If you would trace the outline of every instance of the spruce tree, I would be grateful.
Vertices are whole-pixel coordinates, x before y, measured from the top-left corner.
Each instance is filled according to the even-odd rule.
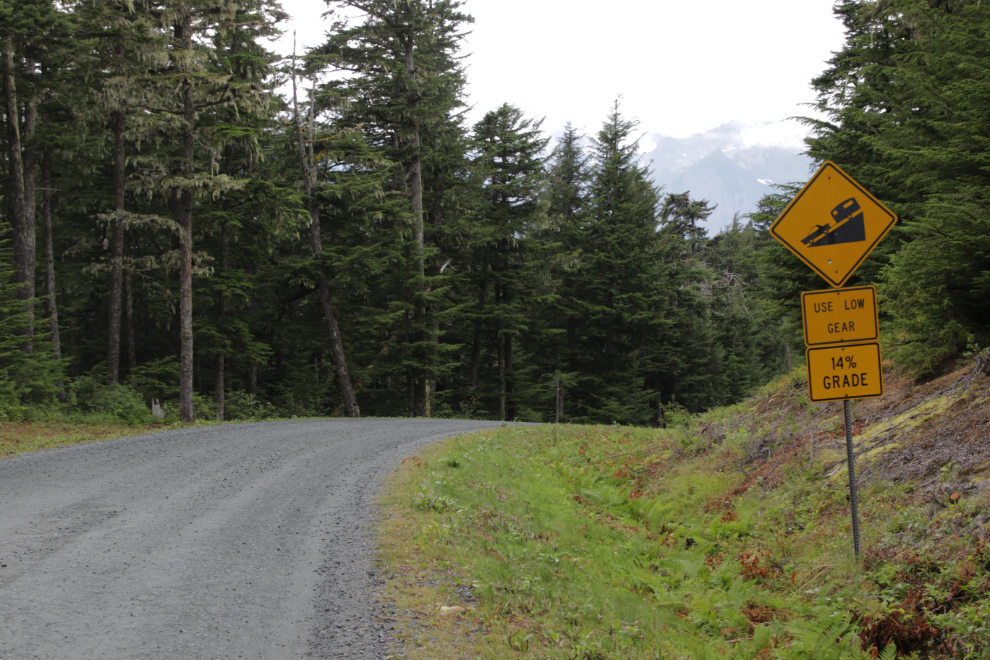
[[[263,351],[235,309],[235,301],[253,288],[231,244],[245,228],[244,216],[249,213],[260,219],[271,215],[265,207],[264,197],[271,195],[288,206],[292,201],[285,198],[285,191],[261,181],[259,163],[265,156],[260,147],[265,132],[275,128],[269,104],[225,104],[217,107],[203,117],[204,131],[215,136],[219,144],[218,153],[219,171],[229,177],[238,176],[244,183],[243,188],[225,192],[219,201],[201,206],[200,215],[214,237],[215,270],[212,280],[214,333],[210,348],[202,353],[213,358],[214,396],[217,419],[221,421],[226,417],[227,368],[236,347],[240,355],[257,355]],[[213,56],[211,71],[227,75],[239,86],[266,94],[273,94],[276,56],[265,48],[263,40],[278,33],[274,22],[283,17],[276,5],[259,2],[241,2],[227,28],[216,32],[212,38]],[[201,322],[198,329],[201,333],[206,323]]]
[[[886,3],[846,0],[835,7],[846,28],[845,46],[833,56],[826,71],[813,82],[818,94],[817,108],[829,118],[825,121],[808,121],[816,131],[808,150],[815,159],[835,161],[900,216],[900,224],[856,273],[860,281],[877,282],[893,348],[888,354],[918,373],[930,372],[943,359],[961,351],[971,340],[983,346],[990,337],[988,236],[987,189],[984,176],[986,149],[982,131],[987,119],[985,62],[988,56],[985,31],[990,22],[990,8],[972,0],[940,4],[917,0],[895,0]]]
[[[709,296],[709,315],[715,341],[724,354],[721,367],[725,382],[713,391],[714,403],[724,405],[741,399],[784,370],[784,354],[778,318],[772,317],[767,304],[771,292],[763,273],[761,254],[778,243],[765,232],[761,234],[751,221],[746,223],[736,215],[732,223],[707,242],[706,263],[712,274]]]
[[[37,100],[41,90],[37,84],[38,64],[47,49],[51,34],[62,27],[61,17],[51,0],[23,0],[15,3],[5,2],[0,5],[0,60],[2,64],[3,110],[6,133],[6,157],[8,177],[6,192],[13,246],[16,282],[21,285],[19,297],[28,303],[24,331],[27,338],[22,348],[29,353],[33,350],[31,340],[34,330],[35,264],[36,260],[35,195],[36,190],[37,150],[34,137],[37,125]]]
[[[53,356],[45,331],[34,333],[34,350],[30,353],[23,351],[23,329],[32,314],[29,310],[30,301],[21,299],[20,294],[21,284],[16,281],[16,267],[10,247],[10,229],[6,223],[0,222],[0,421],[19,421],[23,418],[25,410],[32,406],[47,406],[55,403],[55,398],[61,391],[60,376],[64,365]],[[42,330],[39,322],[37,330]]]
[[[654,394],[645,388],[645,376],[653,370],[653,348],[666,326],[669,279],[661,258],[657,233],[659,192],[649,178],[646,167],[638,163],[636,142],[631,135],[638,123],[621,117],[617,102],[593,143],[588,220],[578,230],[581,257],[569,298],[565,303],[568,321],[575,326],[567,370],[580,372],[569,395],[572,421],[592,423],[648,423]]]
[[[91,122],[99,126],[109,154],[111,194],[97,220],[106,225],[109,238],[109,252],[103,266],[109,273],[107,340],[107,376],[109,385],[116,385],[120,381],[121,361],[121,333],[124,310],[123,286],[125,271],[125,235],[129,228],[142,222],[141,216],[128,211],[127,178],[128,146],[155,137],[142,130],[141,119],[132,117],[149,104],[148,91],[152,88],[148,76],[166,57],[166,43],[155,3],[150,0],[133,2],[127,1],[84,0],[76,6],[74,14],[79,23],[79,31],[86,34],[91,49],[74,62],[92,79],[92,94],[87,104]],[[131,146],[130,155],[133,161],[136,150]]]
[[[430,386],[440,370],[435,324],[431,316],[431,302],[439,296],[427,275],[427,263],[433,250],[428,249],[425,222],[423,164],[429,143],[424,134],[449,119],[449,109],[460,104],[463,85],[463,66],[457,56],[463,34],[463,24],[473,19],[460,12],[458,0],[404,0],[398,3],[387,0],[328,0],[329,7],[358,11],[357,25],[342,25],[314,55],[328,58],[336,67],[354,74],[346,83],[350,122],[362,124],[371,144],[382,149],[387,159],[400,164],[404,174],[392,184],[408,198],[412,240],[405,252],[407,292],[411,315],[407,324],[409,355],[405,358],[412,390],[412,409],[415,416],[425,416],[429,413]]]
[[[178,311],[180,356],[180,416],[183,421],[192,421],[194,417],[192,401],[193,391],[193,218],[196,200],[215,198],[244,187],[246,181],[217,171],[214,165],[220,160],[225,134],[204,129],[200,120],[202,111],[223,107],[250,110],[262,108],[269,102],[257,81],[241,79],[233,70],[215,70],[210,65],[214,36],[227,34],[241,24],[261,21],[266,25],[273,24],[274,3],[264,0],[184,0],[168,4],[162,13],[163,24],[169,27],[168,65],[158,72],[154,80],[153,105],[147,109],[157,114],[162,135],[173,139],[176,148],[164,160],[164,176],[154,175],[145,178],[143,184],[173,206],[178,238],[177,262],[179,277]]]
[[[660,212],[661,219],[660,238],[664,263],[668,266],[670,310],[667,315],[667,325],[657,352],[656,369],[651,380],[664,404],[668,406],[683,406],[692,411],[702,410],[716,403],[725,387],[724,350],[717,342],[712,324],[711,313],[715,277],[707,263],[709,257],[707,232],[701,224],[711,213],[706,200],[693,200],[688,192],[665,195]]]
[[[21,350],[23,329],[27,316],[24,305],[19,299],[19,290],[21,286],[14,278],[15,270],[13,256],[9,244],[9,228],[0,223],[0,421],[20,421],[23,409],[20,397],[23,385],[17,381],[17,367],[25,360]]]
[[[479,305],[474,313],[475,334],[471,362],[472,385],[477,386],[482,352],[493,357],[496,371],[494,384],[498,402],[497,418],[504,420],[516,417],[516,406],[512,396],[519,384],[515,373],[518,357],[514,359],[513,348],[519,346],[519,339],[528,329],[533,304],[531,274],[531,238],[541,217],[539,195],[543,174],[541,154],[548,141],[540,134],[540,122],[525,118],[520,110],[507,103],[486,114],[474,127],[474,139],[478,153],[475,163],[484,182],[478,212],[480,229],[473,255],[475,263],[473,283]],[[494,341],[494,349],[484,350],[482,343],[488,336]]]
[[[582,146],[583,137],[569,121],[548,160],[546,182],[543,192],[547,220],[535,233],[541,285],[533,315],[535,328],[542,329],[532,353],[540,358],[540,372],[546,376],[550,396],[546,406],[546,418],[559,422],[567,416],[567,390],[573,383],[578,371],[568,371],[567,355],[576,338],[579,319],[567,314],[569,299],[574,295],[575,277],[580,261],[580,229],[588,220],[589,159]]]

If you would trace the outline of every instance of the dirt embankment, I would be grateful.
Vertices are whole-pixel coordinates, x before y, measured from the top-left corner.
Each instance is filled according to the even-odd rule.
[[[933,378],[918,382],[888,364],[884,366],[885,395],[853,403],[853,434],[860,482],[867,483],[877,479],[912,485],[938,502],[955,492],[973,491],[989,480],[990,474],[990,364],[985,357],[946,366]],[[841,402],[813,404],[806,399],[807,383],[797,379],[792,385],[761,400],[752,417],[738,419],[729,424],[702,424],[702,433],[710,438],[726,432],[732,424],[759,423],[762,432],[751,447],[752,461],[765,464],[760,472],[772,472],[773,464],[799,457],[826,461],[829,475],[834,476],[845,470],[844,428]]]

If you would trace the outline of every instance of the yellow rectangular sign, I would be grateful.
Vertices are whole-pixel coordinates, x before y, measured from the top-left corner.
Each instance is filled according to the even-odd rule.
[[[811,348],[806,350],[809,385],[809,399],[816,402],[874,397],[883,395],[883,378],[879,342]]]
[[[870,341],[878,339],[877,298],[875,286],[860,287],[803,292],[801,296],[805,344],[810,347],[829,344]]]

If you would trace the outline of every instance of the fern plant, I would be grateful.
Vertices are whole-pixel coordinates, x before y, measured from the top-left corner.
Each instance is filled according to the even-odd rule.
[[[854,625],[844,618],[833,613],[818,612],[809,619],[796,619],[786,626],[793,640],[790,646],[782,650],[777,657],[788,660],[866,660],[871,657],[861,650],[860,640]]]

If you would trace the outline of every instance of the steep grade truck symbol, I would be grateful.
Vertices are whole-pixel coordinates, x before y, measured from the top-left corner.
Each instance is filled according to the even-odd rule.
[[[810,231],[808,236],[800,241],[807,247],[816,247],[826,245],[832,245],[865,241],[866,237],[864,214],[858,201],[853,197],[846,200],[837,205],[831,212],[832,222],[825,225],[818,225]]]
[[[841,288],[867,256],[896,223],[897,217],[866,190],[833,163],[826,161],[769,228],[771,235],[835,288]]]

